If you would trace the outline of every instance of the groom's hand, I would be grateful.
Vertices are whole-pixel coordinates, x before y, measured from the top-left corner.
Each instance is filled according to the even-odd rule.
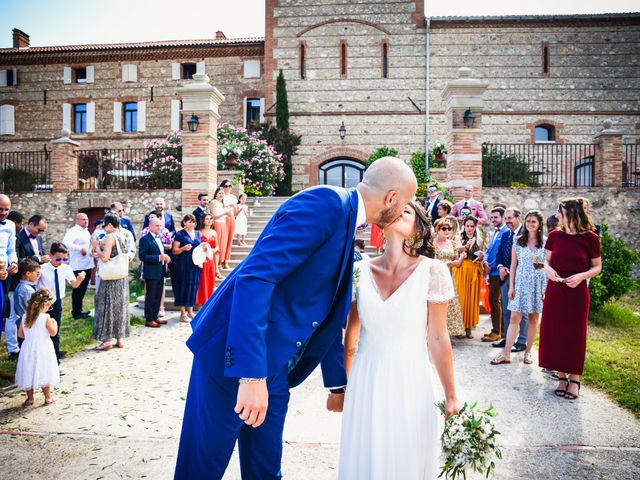
[[[246,424],[254,427],[258,427],[264,422],[268,406],[268,390],[266,384],[266,379],[258,382],[244,383],[240,383],[237,396],[237,403],[234,410]]]
[[[344,400],[345,396],[344,394],[337,394],[329,393],[327,400],[327,409],[330,411],[339,413],[343,411]]]

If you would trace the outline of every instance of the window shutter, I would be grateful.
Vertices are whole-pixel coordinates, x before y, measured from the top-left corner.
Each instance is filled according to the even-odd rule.
[[[94,83],[94,66],[87,66],[86,69],[86,83]]]
[[[0,70],[0,87],[3,87],[7,86],[7,70]]]
[[[203,61],[199,62],[197,62],[196,67],[196,73],[199,74],[205,74],[205,62]]]
[[[244,97],[243,100],[243,128],[246,128],[247,122],[247,97]]]
[[[122,82],[137,82],[137,66],[132,64],[127,64],[122,66]]]
[[[114,102],[113,107],[113,132],[122,132],[122,102]]]
[[[63,72],[63,83],[66,84],[71,84],[71,67],[64,67]]]
[[[15,107],[12,105],[2,105],[0,108],[0,135],[15,135]]]
[[[260,60],[244,60],[243,77],[245,78],[260,78]]]
[[[86,132],[91,133],[95,132],[95,102],[87,103],[86,124]]]
[[[146,118],[145,120],[146,112],[146,101],[138,101],[137,104],[137,132],[141,132],[145,131],[146,127]]]
[[[264,98],[260,98],[260,109],[259,120],[261,123],[264,122],[264,104],[265,100]]]
[[[180,63],[173,63],[171,64],[172,70],[172,80],[179,80],[180,78],[180,71],[181,67]]]
[[[170,127],[171,131],[177,131],[181,129],[180,122],[180,100],[172,99],[171,102],[171,123]]]
[[[67,103],[63,103],[62,106],[62,112],[63,116],[62,121],[62,128],[71,131],[71,104]]]

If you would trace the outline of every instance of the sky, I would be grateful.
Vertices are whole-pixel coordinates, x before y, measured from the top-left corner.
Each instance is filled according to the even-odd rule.
[[[12,28],[18,28],[29,34],[32,46],[67,45],[91,43],[109,43],[180,39],[201,39],[214,38],[216,30],[222,30],[228,38],[247,37],[262,37],[264,33],[264,0],[0,0],[0,48],[12,47]],[[560,0],[511,1],[501,0],[449,0],[437,2],[426,0],[426,16],[458,16],[607,13],[640,11],[640,3],[636,0]]]

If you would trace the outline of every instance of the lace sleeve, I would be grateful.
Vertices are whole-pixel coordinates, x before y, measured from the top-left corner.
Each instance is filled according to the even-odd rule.
[[[429,267],[429,283],[427,287],[427,293],[426,298],[428,302],[442,303],[447,302],[454,297],[454,287],[449,270],[445,263],[439,260],[431,260]]]

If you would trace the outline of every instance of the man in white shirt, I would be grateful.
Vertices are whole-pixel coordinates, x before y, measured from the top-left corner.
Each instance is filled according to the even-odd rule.
[[[63,239],[63,243],[69,251],[70,266],[73,271],[74,276],[78,276],[80,272],[84,272],[85,276],[80,286],[72,291],[72,315],[74,319],[83,318],[90,318],[90,313],[87,311],[83,311],[83,300],[90,281],[91,274],[94,267],[94,262],[90,251],[91,239],[91,235],[88,230],[88,225],[89,221],[87,215],[83,213],[78,213],[75,218],[75,225],[68,230]]]
[[[0,259],[5,261],[6,268],[0,272],[0,279],[3,283],[4,305],[4,311],[0,312],[0,321],[9,315],[10,311],[9,292],[11,280],[10,275],[16,274],[18,270],[18,260],[16,250],[16,240],[15,225],[12,221],[7,219],[9,213],[11,209],[11,202],[8,196],[0,193]],[[7,316],[3,315],[6,310]]]

